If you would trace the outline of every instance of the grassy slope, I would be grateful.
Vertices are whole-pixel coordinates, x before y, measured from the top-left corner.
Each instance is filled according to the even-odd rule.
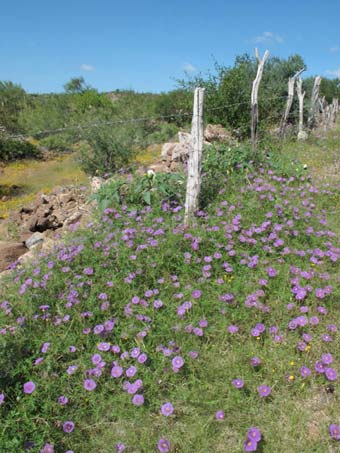
[[[32,201],[38,192],[48,192],[55,187],[72,184],[86,184],[88,180],[85,174],[79,169],[79,164],[73,154],[45,161],[33,160],[28,160],[20,161],[9,164],[4,168],[0,178],[0,183],[3,188],[14,186],[20,187],[19,195],[8,200],[10,201],[2,202],[0,206],[0,216],[7,217],[9,212]]]
[[[163,211],[157,207],[132,214],[124,211],[108,213],[96,227],[91,226],[73,238],[74,244],[59,251],[57,257],[42,258],[30,269],[20,272],[15,283],[9,285],[3,295],[0,316],[2,328],[0,362],[1,366],[0,389],[6,396],[1,408],[3,421],[0,432],[0,443],[4,452],[23,451],[24,442],[35,441],[34,451],[39,451],[46,442],[54,443],[57,453],[70,449],[77,453],[113,452],[117,442],[125,442],[128,452],[155,452],[159,437],[169,438],[174,452],[241,452],[248,427],[257,426],[263,435],[258,452],[336,452],[339,445],[328,434],[328,424],[340,422],[338,385],[315,373],[314,364],[325,351],[333,354],[333,368],[340,371],[339,333],[331,333],[332,342],[324,342],[321,336],[330,324],[337,324],[339,317],[337,264],[327,254],[321,257],[318,249],[335,253],[337,238],[327,231],[336,228],[336,214],[334,207],[340,195],[334,186],[316,191],[308,180],[281,180],[265,172],[245,178],[235,175],[229,179],[227,189],[197,222],[197,227],[185,232],[181,228],[181,212]],[[106,364],[93,392],[84,391],[83,382],[87,371],[94,368],[91,359],[101,341],[120,346],[121,353],[137,346],[149,356],[145,364],[107,352],[99,352]],[[141,407],[134,406],[128,393],[122,389],[124,378],[114,379],[109,375],[114,359],[125,369],[134,364],[139,368],[136,376],[129,380],[142,379],[145,402]],[[291,266],[309,272],[309,280],[299,275],[300,286],[312,285],[312,290],[302,303],[295,300],[290,279],[296,277]],[[320,324],[292,330],[287,329],[289,320],[303,314],[298,310],[301,305],[308,307],[307,317],[319,315]],[[246,297],[262,288],[264,293],[259,299],[270,309],[270,313],[244,305]],[[93,332],[94,326],[114,319],[114,329],[101,337]],[[295,348],[303,333],[309,333],[314,337],[304,353]],[[171,359],[177,355],[182,356],[186,362],[177,374],[171,370]],[[168,400],[174,405],[174,414],[169,417],[160,415],[160,406]],[[333,291],[323,299],[316,299],[315,290],[331,284]],[[269,398],[260,398],[256,388],[262,384],[271,386],[272,392]],[[251,336],[251,330],[259,321],[267,326],[265,333],[257,337]],[[209,324],[203,328],[203,336],[188,333],[189,326],[197,327],[203,319]],[[37,385],[33,395],[24,395],[22,385],[31,380]],[[193,307],[181,318],[176,310],[185,301],[190,301]],[[312,368],[312,376],[306,379],[299,377],[299,369],[303,364]],[[268,328],[277,325],[283,342],[274,342]],[[69,434],[63,433],[62,425],[67,419],[75,422],[75,430]],[[295,155],[306,153],[310,146],[303,144],[286,151]],[[246,386],[239,391],[230,384],[233,378],[243,378]],[[284,245],[275,247],[268,234],[275,233],[284,240]],[[269,219],[271,223],[265,231],[246,233]],[[262,365],[256,370],[248,363],[252,356],[261,357]],[[147,301],[148,306],[129,304],[135,295]],[[220,300],[222,294],[234,294],[233,302],[229,304]],[[61,394],[70,398],[66,407],[56,403]],[[249,256],[258,256],[258,266],[248,267]],[[48,303],[50,316],[43,320],[41,307]],[[230,334],[227,329],[230,324],[239,326],[238,334]],[[66,374],[68,365],[79,365],[74,375]],[[225,411],[224,421],[214,419],[217,410]],[[277,277],[270,278],[267,274],[268,267],[277,269]],[[39,352],[44,342],[52,343],[46,354]],[[159,310],[152,306],[157,298],[165,304]],[[105,297],[111,303],[107,310],[100,309]],[[317,314],[320,305],[327,308],[328,315]],[[39,365],[33,365],[35,359],[42,356],[45,360]],[[256,238],[256,244],[246,243],[243,238]],[[199,298],[192,297],[194,289],[203,292]],[[264,287],[258,283],[260,277],[269,280]],[[197,359],[190,358],[189,351],[198,351]],[[83,272],[88,267],[94,268],[91,276]],[[228,262],[233,269],[225,270],[223,262]],[[296,304],[292,310],[287,310],[287,303]],[[89,334],[82,333],[85,327],[93,329]],[[158,350],[164,345],[169,356]],[[305,251],[305,256],[296,255],[296,250]],[[186,262],[184,253],[191,253],[191,258]],[[324,168],[324,158],[316,162]],[[282,247],[289,247],[291,253],[285,253]],[[69,346],[76,346],[76,352],[70,352]],[[156,289],[156,294],[144,293]],[[314,232],[305,232],[311,226]],[[271,249],[262,249],[270,243]]]

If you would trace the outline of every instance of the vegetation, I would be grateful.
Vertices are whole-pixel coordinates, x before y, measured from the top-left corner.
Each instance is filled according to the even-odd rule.
[[[208,123],[219,123],[225,126],[237,137],[243,139],[249,136],[250,113],[248,108],[252,83],[256,73],[256,60],[246,54],[236,57],[234,65],[229,67],[216,62],[213,71],[184,80],[179,80],[177,89],[166,93],[156,94],[117,90],[111,93],[101,93],[88,85],[82,77],[75,77],[64,85],[65,92],[60,94],[28,95],[21,87],[10,82],[0,82],[0,126],[5,127],[5,135],[15,132],[39,139],[39,145],[58,151],[69,150],[76,144],[87,142],[88,146],[83,146],[82,161],[85,171],[95,173],[94,165],[99,165],[97,170],[104,173],[117,171],[120,165],[125,162],[122,156],[130,157],[151,144],[164,142],[174,137],[179,128],[188,128],[191,121],[193,87],[199,85],[206,87],[205,118]],[[271,57],[266,64],[260,88],[260,126],[262,135],[278,125],[282,116],[286,100],[288,78],[307,65],[300,55],[294,55],[286,59]],[[330,103],[333,97],[340,97],[340,80],[323,78],[321,86],[321,94]],[[314,78],[310,77],[304,80],[306,116],[308,111]],[[289,120],[294,125],[297,120],[297,100],[295,99]],[[109,137],[113,138],[112,155],[107,159],[109,149],[104,143]],[[121,146],[122,153],[117,152]]]
[[[103,202],[98,219],[59,245],[58,249],[24,269],[18,269],[3,288],[0,306],[0,409],[3,421],[0,436],[3,451],[10,451],[75,452],[221,452],[261,451],[265,453],[295,451],[302,453],[336,451],[339,437],[339,413],[338,376],[340,355],[338,345],[339,291],[336,285],[338,252],[334,208],[339,199],[338,189],[332,185],[322,186],[313,183],[305,169],[303,176],[274,149],[275,157],[256,158],[249,167],[247,149],[232,150],[229,156],[222,147],[214,147],[205,162],[205,180],[215,174],[221,185],[213,199],[203,193],[206,206],[199,211],[191,229],[183,228],[183,211],[179,185],[176,194],[167,192],[174,186],[170,177],[150,174],[136,178],[119,178],[98,193],[98,201]],[[217,159],[228,174],[225,182],[218,173]],[[155,197],[144,197],[150,191]]]
[[[4,139],[2,141],[0,137],[0,161],[8,162],[20,159],[33,158],[40,158],[41,154],[40,150],[33,144],[27,141],[17,140],[10,140]]]

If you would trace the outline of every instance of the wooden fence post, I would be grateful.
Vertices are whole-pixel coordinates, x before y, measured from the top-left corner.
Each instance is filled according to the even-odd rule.
[[[280,128],[280,136],[283,137],[284,135],[285,129],[287,125],[288,117],[292,106],[294,94],[294,89],[295,81],[301,74],[305,69],[306,68],[303,68],[297,72],[294,76],[289,78],[288,83],[288,97],[287,99],[285,111],[281,121]]]
[[[191,135],[192,144],[189,155],[186,194],[184,224],[188,225],[193,214],[198,208],[198,202],[201,185],[201,168],[204,139],[204,125],[203,118],[204,96],[205,88],[196,88],[194,94],[194,100]]]
[[[314,127],[316,121],[316,117],[317,111],[319,108],[319,93],[321,81],[321,77],[318,75],[315,79],[312,93],[310,109],[308,119],[308,127],[310,128]]]
[[[259,58],[258,50],[256,47],[255,51],[255,55],[258,62],[257,75],[253,82],[252,88],[251,99],[251,136],[252,148],[254,152],[257,146],[258,136],[258,91],[262,76],[263,72],[264,65],[266,61],[269,56],[269,52],[270,51],[266,50],[261,61]]]
[[[302,78],[298,76],[297,83],[297,89],[296,87],[299,103],[299,114],[298,135],[298,139],[300,140],[304,140],[307,138],[307,134],[303,129],[303,115],[304,111],[303,108],[304,102],[305,92],[306,91],[302,92]]]
[[[330,126],[333,127],[335,126],[337,117],[338,109],[339,102],[337,98],[333,98],[332,100],[331,109],[330,122]]]

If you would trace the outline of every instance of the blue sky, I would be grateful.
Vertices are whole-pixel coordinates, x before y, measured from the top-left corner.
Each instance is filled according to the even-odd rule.
[[[29,92],[41,92],[62,91],[64,83],[72,77],[83,76],[88,83],[101,91],[120,89],[133,89],[139,91],[166,91],[175,87],[174,79],[183,77],[185,70],[193,74],[197,71],[205,72],[213,66],[214,57],[222,65],[232,65],[236,55],[248,52],[252,54],[256,45],[262,52],[267,48],[272,55],[284,57],[297,53],[303,56],[308,66],[308,75],[315,74],[331,77],[340,76],[340,0],[262,0],[138,0],[49,0],[2,0],[0,11],[0,80],[10,80],[21,85]]]

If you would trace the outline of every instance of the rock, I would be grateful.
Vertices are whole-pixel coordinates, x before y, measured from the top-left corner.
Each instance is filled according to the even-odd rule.
[[[70,216],[66,219],[65,224],[66,225],[70,225],[80,220],[82,216],[82,213],[78,211],[76,211]]]
[[[46,204],[50,203],[50,200],[48,196],[44,194],[41,194],[41,200],[43,204]]]
[[[148,169],[153,171],[156,173],[165,173],[169,172],[169,167],[163,162],[155,162],[155,163],[149,166]]]
[[[219,124],[216,125],[208,124],[205,129],[204,136],[205,140],[209,142],[217,141],[221,142],[224,141],[230,143],[234,143],[235,141],[232,137],[231,133],[221,125]]]
[[[17,242],[10,242],[0,241],[0,271],[5,270],[8,266],[14,262],[21,256],[27,252],[27,248],[21,243]]]
[[[36,232],[28,238],[25,242],[25,246],[29,249],[30,249],[38,244],[43,242],[44,240],[45,239],[43,234],[39,232]]]
[[[93,177],[90,182],[91,192],[91,193],[95,193],[98,192],[101,187],[105,184],[105,180],[103,178],[97,177]]]
[[[28,263],[32,261],[33,261],[36,256],[35,254],[34,247],[33,249],[21,256],[20,256],[18,260],[20,265],[23,265]]]
[[[59,200],[61,204],[65,205],[69,203],[70,202],[74,202],[76,201],[74,195],[75,194],[71,192],[69,193],[64,193],[59,195]]]
[[[176,143],[165,143],[164,145],[163,143],[161,154],[161,159],[164,161],[171,159],[173,151],[176,146]]]
[[[301,141],[305,141],[308,137],[308,134],[304,131],[300,131],[298,134],[297,139]]]

